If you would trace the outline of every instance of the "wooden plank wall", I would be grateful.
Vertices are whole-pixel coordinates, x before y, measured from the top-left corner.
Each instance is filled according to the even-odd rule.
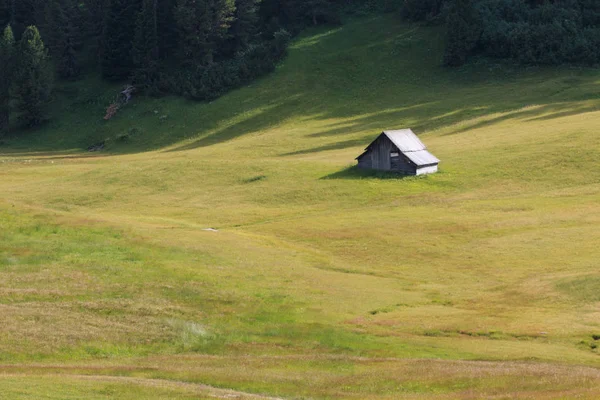
[[[359,159],[358,167],[363,168],[377,169],[378,170],[400,172],[409,175],[416,175],[416,168],[398,149],[385,135],[382,135],[372,144],[370,149],[364,156]],[[392,152],[396,152],[400,155],[392,159],[390,155]]]

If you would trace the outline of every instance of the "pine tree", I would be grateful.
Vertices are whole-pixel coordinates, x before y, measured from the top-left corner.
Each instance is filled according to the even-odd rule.
[[[135,84],[144,87],[149,94],[157,94],[159,91],[159,58],[157,13],[158,11],[158,0],[143,0],[142,8],[138,15],[136,23],[136,29],[133,47],[133,58],[135,69],[133,80]]]
[[[31,26],[25,29],[18,46],[18,68],[15,74],[14,95],[16,103],[16,109],[19,113],[20,120],[23,125],[27,127],[32,127],[40,124],[46,119],[46,106],[49,101],[51,92],[52,76],[48,60],[47,51],[38,30],[35,26]]]
[[[2,65],[2,72],[0,75],[0,137],[8,130],[10,121],[10,89],[14,72],[15,60],[15,41],[13,32],[10,26],[7,26],[4,30],[2,37],[0,37],[0,65]]]
[[[116,81],[120,81],[128,79],[132,74],[134,69],[132,45],[135,33],[136,21],[136,16],[140,9],[140,2],[136,0],[110,0],[104,25],[104,33],[102,57],[102,74],[105,79]]]

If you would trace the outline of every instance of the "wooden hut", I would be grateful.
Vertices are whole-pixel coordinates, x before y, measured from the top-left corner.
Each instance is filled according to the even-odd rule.
[[[440,160],[427,151],[426,147],[413,132],[411,129],[384,131],[366,148],[365,152],[357,158],[359,168],[373,169],[385,171],[399,172],[408,175],[420,175],[433,173],[437,172]]]

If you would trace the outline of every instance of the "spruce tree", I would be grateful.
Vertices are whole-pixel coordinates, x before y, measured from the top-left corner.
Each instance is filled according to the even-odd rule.
[[[0,27],[4,27],[8,25],[10,23],[11,11],[11,5],[10,0],[0,0]]]
[[[257,33],[258,11],[258,5],[261,0],[236,0],[235,5],[235,16],[230,29],[230,48],[231,53],[242,50],[247,47]]]
[[[221,48],[223,43],[230,37],[230,29],[235,20],[235,15],[236,7],[235,0],[213,0],[212,9],[213,10],[212,17],[212,23],[210,39],[213,53],[215,53]]]
[[[212,60],[212,52],[210,48],[209,38],[211,25],[211,20],[209,0],[200,1],[190,0],[178,0],[174,13],[179,33],[179,55],[184,65],[192,65],[198,62],[206,62]]]
[[[37,3],[36,0],[10,0],[10,10],[11,16],[10,23],[14,32],[15,37],[18,41],[27,26],[34,25],[36,22],[35,18],[38,13],[36,13],[36,7]]]
[[[44,38],[44,43],[50,54],[54,57],[59,51],[59,43],[64,41],[64,27],[67,23],[67,19],[60,0],[46,0],[42,7],[41,16],[37,18],[36,25],[40,31]]]
[[[57,56],[56,61],[56,66],[59,76],[64,79],[73,79],[78,77],[81,71],[77,52],[75,48],[75,36],[70,33],[73,27],[69,25],[68,30],[63,42],[61,43],[60,52]]]
[[[72,0],[46,0],[44,14],[42,34],[44,35],[46,46],[55,63],[58,73],[61,78],[68,79],[75,78],[79,73],[79,65],[77,53],[75,47],[79,33],[77,29],[77,15],[75,6]]]
[[[14,95],[16,105],[16,109],[19,114],[20,122],[26,127],[32,127],[40,124],[46,119],[46,106],[49,101],[51,92],[52,76],[48,59],[47,52],[39,32],[35,26],[31,26],[25,29],[18,46],[18,57],[17,70],[15,74]]]
[[[61,39],[57,44],[57,53],[55,57],[58,72],[60,77],[64,79],[72,79],[77,77],[80,72],[80,68],[79,57],[76,48],[77,44],[80,43],[81,32],[79,24],[80,20],[80,16],[74,0],[62,0],[63,14],[65,17],[65,23],[63,27],[63,33]]]
[[[2,67],[2,72],[0,75],[0,137],[4,135],[9,129],[10,117],[10,91],[14,70],[15,72],[15,41],[13,32],[10,26],[7,26],[4,30],[2,37],[0,37],[0,64]]]
[[[110,0],[105,19],[102,58],[101,64],[103,77],[108,80],[119,81],[128,79],[132,74],[134,69],[132,45],[135,33],[136,21],[137,14],[140,9],[140,1],[136,0]]]
[[[162,59],[168,58],[176,55],[178,48],[177,39],[178,41],[178,31],[174,16],[174,11],[176,3],[176,0],[159,0],[158,4],[157,19],[158,31],[160,34],[158,38],[159,46],[159,54]]]
[[[180,45],[180,56],[184,64],[192,65],[197,64],[207,65],[213,62],[218,46],[225,40],[234,17],[235,5],[234,0],[205,0],[201,1],[191,0],[178,0],[174,13],[177,26],[179,31]]]
[[[136,23],[136,29],[133,47],[133,58],[135,69],[133,79],[135,84],[145,88],[149,94],[157,94],[159,91],[159,64],[158,29],[157,15],[158,9],[158,0],[143,0],[142,8],[138,15]]]
[[[86,0],[82,8],[82,21],[81,34],[86,39],[88,44],[91,48],[90,53],[93,57],[101,56],[103,47],[104,33],[104,27],[106,20],[106,15],[108,7],[108,0]]]

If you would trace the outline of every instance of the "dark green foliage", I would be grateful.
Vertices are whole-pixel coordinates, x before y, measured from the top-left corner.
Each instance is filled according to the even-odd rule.
[[[310,24],[315,25],[322,23],[339,23],[338,15],[336,10],[335,3],[330,0],[306,0],[302,2],[302,6],[300,9],[305,18]]]
[[[60,77],[66,79],[71,79],[77,77],[80,71],[78,56],[76,49],[76,44],[80,35],[77,24],[79,15],[78,14],[73,0],[47,0],[45,9],[42,33],[45,39],[45,43],[56,65],[57,71]]]
[[[191,0],[178,0],[174,12],[174,16],[179,32],[179,55],[182,62],[186,65],[210,65],[213,61],[219,45],[226,39],[229,28],[233,20],[233,14],[235,10],[234,0],[205,0],[201,1]]]
[[[175,22],[174,13],[176,2],[176,0],[159,0],[158,3],[157,20],[159,36],[158,37],[159,53],[161,58],[163,59],[173,58],[177,51],[178,47],[178,30]]]
[[[218,97],[227,91],[245,84],[258,77],[273,70],[276,64],[284,55],[291,36],[283,30],[276,33],[270,41],[255,45],[251,45],[245,50],[236,54],[234,58],[212,63],[207,66],[200,66],[187,69],[180,76],[172,89],[177,92],[190,98],[198,100],[210,100]]]
[[[596,0],[579,0],[580,8],[582,11],[582,23],[584,28],[592,28],[600,26],[600,3]]]
[[[128,79],[134,71],[133,52],[132,44],[134,39],[137,15],[140,8],[140,0],[109,0],[108,8],[105,19],[104,28],[102,58],[102,74],[105,79],[116,81],[120,81]]]
[[[147,94],[178,93],[197,99],[211,99],[272,70],[284,54],[290,35],[309,25],[340,22],[338,13],[340,5],[351,6],[352,0],[65,0],[0,0],[0,22],[11,22],[17,29],[17,39],[26,26],[38,26],[58,76],[62,79],[76,78],[83,69],[88,74],[100,72],[104,79],[114,81],[129,81]],[[37,125],[44,120],[43,110],[49,94],[48,58],[44,49],[39,58],[40,69],[26,68],[20,75],[19,88],[14,91],[24,125]],[[23,63],[31,63],[32,57],[23,55]],[[19,46],[18,52],[24,51],[25,47]],[[27,109],[27,102],[31,103],[31,109]],[[30,81],[25,77],[28,72]]]
[[[479,21],[475,14],[471,0],[455,0],[453,5],[448,15],[447,24],[447,43],[444,58],[445,65],[452,66],[458,66],[463,65],[466,61],[467,57],[471,54],[477,43],[481,34],[481,28],[479,25]]]
[[[61,52],[57,56],[57,69],[60,77],[64,79],[72,79],[78,77],[80,72],[80,67],[77,52],[75,48],[75,39],[74,35],[66,34],[64,42],[61,43]]]
[[[260,4],[259,10],[260,24],[265,27],[269,35],[271,35],[283,26],[289,27],[293,29],[294,25],[297,25],[297,11],[294,6],[294,0],[263,0]]]
[[[10,118],[10,89],[15,69],[15,41],[12,30],[8,25],[4,30],[2,35],[0,38],[0,64],[2,67],[2,72],[0,75],[0,137],[4,135],[9,128]]]
[[[235,12],[234,17],[229,34],[228,53],[234,53],[242,50],[245,48],[254,40],[258,30],[258,6],[261,0],[236,0],[235,5]]]
[[[27,26],[34,25],[36,22],[35,18],[38,13],[36,13],[36,0],[8,0],[10,9],[10,16],[11,14],[10,22],[17,40],[19,39]]]
[[[6,26],[10,23],[11,12],[10,11],[10,0],[0,0],[0,27],[3,27],[2,28]]]
[[[54,56],[55,54],[59,52],[60,42],[64,42],[64,27],[68,21],[68,19],[63,8],[62,0],[46,0],[45,4],[43,5],[40,19],[37,23],[38,28],[45,38],[44,42],[50,54]]]
[[[458,0],[397,0],[403,2],[400,9],[403,17],[408,20],[434,22],[445,20],[447,28],[447,47],[445,57],[445,65],[462,65],[470,55],[478,51],[489,56],[504,58],[511,58],[525,64],[600,63],[600,0],[475,0],[468,1]]]
[[[480,0],[477,5],[483,30],[480,45],[487,55],[515,59],[523,63],[536,64],[584,63],[591,64],[600,62],[600,5],[598,1],[582,0],[565,0],[531,5],[518,0]]]
[[[142,8],[137,17],[135,35],[133,45],[133,60],[135,68],[133,78],[134,84],[145,89],[148,94],[156,94],[160,91],[159,86],[160,79],[159,72],[159,62],[158,25],[157,17],[158,7],[158,0],[143,0]]]
[[[197,2],[194,0],[177,0],[177,4],[174,10],[174,16],[178,30],[179,38],[179,57],[184,65],[192,65],[199,61],[209,62],[212,55],[212,50],[209,43],[209,34],[211,22],[210,7],[208,2]]]
[[[259,11],[261,25],[265,26],[265,31],[267,35],[272,35],[278,30],[282,28],[293,33],[297,33],[305,27],[316,24],[336,24],[340,22],[339,13],[340,6],[345,1],[327,0],[262,0]]]
[[[442,12],[444,7],[450,0],[402,0],[402,4],[400,10],[403,17],[408,20],[413,21],[427,21],[432,22],[441,21]]]
[[[108,0],[86,0],[79,8],[81,12],[82,27],[81,32],[81,39],[85,41],[87,46],[90,48],[89,54],[91,63],[95,65],[97,64],[97,58],[101,55],[102,45],[104,38],[104,25],[106,21],[106,13],[108,6]]]
[[[42,123],[46,118],[46,106],[50,99],[52,79],[51,69],[48,60],[47,52],[39,32],[35,26],[30,26],[25,31],[22,36],[18,46],[18,60],[13,89],[17,112],[19,113],[20,122],[26,127],[36,126]]]

